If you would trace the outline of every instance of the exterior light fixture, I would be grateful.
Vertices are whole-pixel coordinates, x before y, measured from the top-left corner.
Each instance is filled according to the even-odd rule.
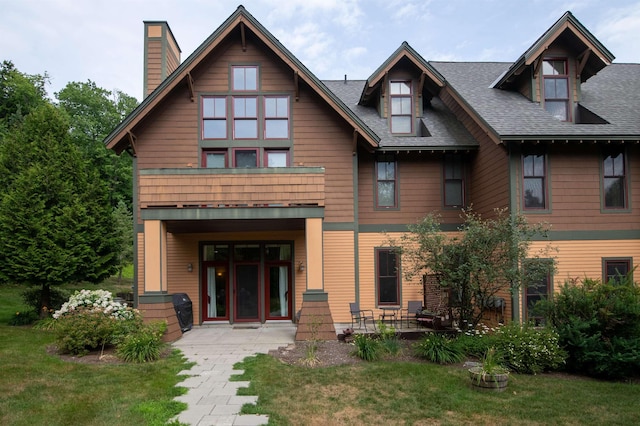
[[[189,273],[193,272],[193,267],[192,263],[189,263],[187,266],[187,270]]]
[[[305,270],[305,266],[303,262],[301,262],[303,261],[299,262],[298,267],[298,271],[300,272],[304,272]]]

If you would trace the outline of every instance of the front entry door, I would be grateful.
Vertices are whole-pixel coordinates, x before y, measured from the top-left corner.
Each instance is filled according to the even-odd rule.
[[[259,263],[254,264],[237,264],[235,268],[235,295],[234,316],[236,321],[260,321],[260,288]]]

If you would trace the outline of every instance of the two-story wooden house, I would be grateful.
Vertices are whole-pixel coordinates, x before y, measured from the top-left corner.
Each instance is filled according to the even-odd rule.
[[[552,224],[552,242],[559,247],[557,274],[547,279],[547,291],[523,292],[507,302],[506,317],[516,319],[527,315],[526,305],[569,277],[602,277],[632,269],[640,254],[640,190],[640,64],[611,64],[613,56],[568,12],[514,63],[458,63],[428,62],[405,42],[366,80],[321,81],[241,6],[182,63],[178,44],[166,22],[145,22],[145,88],[148,97],[106,138],[107,147],[134,156],[135,266],[136,303],[148,318],[165,318],[170,323],[170,340],[180,335],[170,295],[185,292],[192,299],[195,324],[294,321],[301,310],[298,338],[306,338],[309,322],[322,322],[321,336],[335,338],[334,322],[350,322],[349,302],[358,301],[361,308],[377,310],[385,306],[405,307],[408,300],[421,300],[422,285],[403,279],[401,262],[387,241],[430,212],[440,214],[444,231],[454,231],[460,220],[460,208],[470,205],[485,216],[500,206]]]

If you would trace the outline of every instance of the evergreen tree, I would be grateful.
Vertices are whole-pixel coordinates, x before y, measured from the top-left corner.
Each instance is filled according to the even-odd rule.
[[[70,140],[68,119],[64,113],[48,102],[34,108],[23,120],[6,134],[0,148],[0,186],[3,192],[0,196],[0,281],[40,286],[42,290],[41,307],[49,306],[49,289],[53,286],[71,282],[86,281],[97,283],[114,273],[119,247],[107,189],[95,171],[90,167]]]

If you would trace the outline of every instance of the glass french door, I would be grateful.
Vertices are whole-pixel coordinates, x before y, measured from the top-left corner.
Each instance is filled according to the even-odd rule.
[[[259,304],[260,298],[260,287],[259,264],[237,264],[235,267],[235,297],[234,316],[236,321],[260,321],[260,316]]]
[[[204,290],[203,305],[203,321],[229,319],[228,299],[229,289],[228,282],[228,266],[205,264],[203,267],[203,286]]]
[[[290,296],[290,265],[266,265],[266,278],[268,282],[266,284],[266,305],[267,319],[281,319],[290,318],[290,311],[291,307]]]

